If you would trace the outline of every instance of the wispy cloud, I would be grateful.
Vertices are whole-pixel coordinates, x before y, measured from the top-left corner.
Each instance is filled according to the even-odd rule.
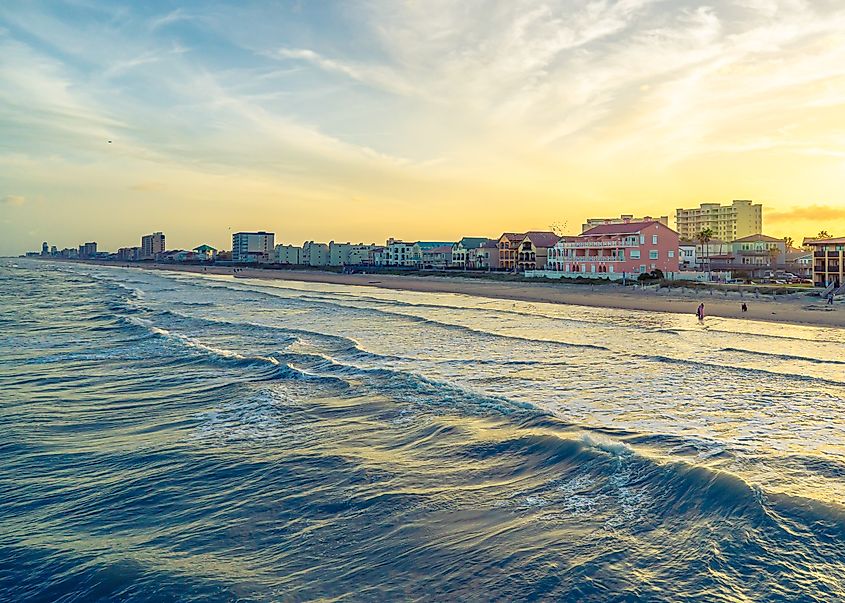
[[[23,196],[17,195],[8,195],[0,199],[4,205],[15,206],[23,206],[27,199]]]
[[[813,222],[824,226],[824,222],[845,220],[845,207],[828,205],[810,205],[801,207],[794,207],[788,210],[769,212],[766,216],[765,220],[780,224],[794,222]]]
[[[314,200],[317,208],[365,198],[385,209],[371,220],[373,230],[384,231],[403,221],[413,200],[424,204],[433,229],[457,220],[453,208],[485,207],[472,218],[519,229],[507,221],[565,219],[579,224],[588,208],[614,213],[634,211],[641,198],[672,208],[689,201],[719,200],[735,194],[772,200],[766,222],[785,229],[800,215],[790,205],[807,198],[803,216],[841,221],[841,173],[845,151],[845,5],[805,0],[676,1],[658,0],[486,0],[406,2],[367,0],[323,6],[192,4],[167,12],[138,3],[127,5],[88,0],[84,4],[16,3],[0,5],[0,157],[17,157],[9,189],[35,200],[52,181],[68,183],[63,190],[89,190],[102,206],[134,191],[146,198],[199,204],[201,199],[235,196],[243,206],[282,213],[303,209],[298,199]],[[306,211],[297,212],[316,229],[329,228]]]

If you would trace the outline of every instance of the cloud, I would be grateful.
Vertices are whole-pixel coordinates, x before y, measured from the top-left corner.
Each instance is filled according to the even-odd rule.
[[[166,185],[164,183],[155,181],[149,181],[147,182],[140,182],[130,186],[129,189],[138,192],[157,192],[162,191],[166,189]]]
[[[826,205],[809,205],[802,207],[794,207],[785,211],[771,211],[766,213],[765,220],[775,223],[786,223],[796,221],[812,221],[817,222],[845,220],[845,207],[837,207]]]
[[[5,205],[16,206],[21,206],[26,202],[26,198],[22,196],[16,195],[9,195],[0,199],[0,202]]]

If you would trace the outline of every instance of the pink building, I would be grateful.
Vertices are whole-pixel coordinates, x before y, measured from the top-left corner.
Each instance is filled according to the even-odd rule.
[[[658,269],[668,276],[679,271],[679,235],[659,220],[598,225],[577,236],[563,237],[549,252],[546,269],[569,273],[619,275],[634,275]]]

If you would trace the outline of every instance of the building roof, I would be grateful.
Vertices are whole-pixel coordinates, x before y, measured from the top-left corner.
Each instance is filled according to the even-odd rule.
[[[431,249],[436,247],[447,246],[451,249],[453,242],[441,242],[423,241],[419,241],[415,244],[420,247],[421,250],[426,250]]]
[[[633,234],[638,233],[647,227],[654,224],[659,224],[664,227],[666,227],[656,220],[651,221],[631,222],[616,224],[605,224],[596,226],[582,233],[582,236],[597,236],[623,234]]]
[[[424,251],[427,253],[451,253],[452,249],[452,245],[445,245],[431,248],[426,248]]]
[[[805,238],[803,242],[804,245],[813,245],[836,244],[845,244],[845,237],[837,237],[839,238],[821,239],[809,238]]]
[[[785,243],[784,239],[781,239],[761,234],[758,233],[734,240],[735,243],[740,242],[772,242]]]
[[[485,237],[464,237],[457,243],[462,245],[466,249],[473,249],[481,247],[485,242],[490,240]]]
[[[494,248],[492,249],[498,248],[498,244],[497,240],[489,239],[488,239],[479,247],[482,248]]]
[[[553,247],[561,238],[553,232],[549,231],[528,231],[523,238],[528,238],[535,246],[547,248]]]
[[[193,251],[195,251],[201,253],[205,253],[211,251],[217,251],[216,248],[206,244],[204,244],[194,248]]]
[[[512,241],[518,240],[522,240],[526,233],[508,232],[504,232],[499,238],[498,240],[505,238]]]

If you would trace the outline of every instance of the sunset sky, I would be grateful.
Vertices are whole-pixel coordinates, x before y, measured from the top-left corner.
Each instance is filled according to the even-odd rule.
[[[671,215],[680,207],[745,198],[764,203],[765,234],[799,238],[822,230],[845,236],[845,4],[841,0],[579,1],[403,1],[187,3],[6,0],[0,4],[0,254],[18,254],[46,240],[60,248],[95,239],[105,250],[137,244],[141,234],[164,229],[170,248],[189,248],[204,242],[228,249],[232,230],[270,229],[279,241],[301,243],[304,239],[381,242],[388,236],[439,240],[547,227],[564,221],[574,233],[585,218],[625,213]]]

